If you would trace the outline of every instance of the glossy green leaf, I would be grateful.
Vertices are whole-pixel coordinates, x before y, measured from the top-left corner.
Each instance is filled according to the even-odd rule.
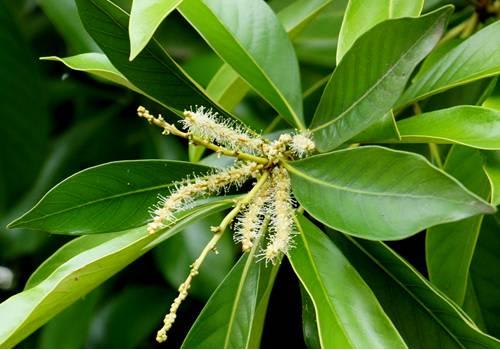
[[[435,63],[427,66],[418,72],[410,86],[401,97],[397,103],[397,107],[402,107],[416,101],[444,90],[476,80],[490,76],[496,75],[500,73],[500,52],[496,49],[500,44],[500,22],[497,21],[484,28],[444,55]]]
[[[135,86],[153,99],[176,112],[182,111],[192,105],[202,105],[216,110],[226,117],[232,117],[206,95],[202,88],[186,74],[182,68],[170,57],[165,48],[154,37],[149,43],[133,61],[129,62],[129,38],[128,33],[129,13],[110,0],[76,0],[80,16],[86,29],[101,48],[112,64],[117,69]]]
[[[454,143],[482,149],[500,149],[500,111],[476,106],[457,106],[451,108],[429,112],[399,121],[397,124],[398,129],[401,135],[402,142],[417,143]]]
[[[463,305],[469,274],[469,268],[473,255],[483,216],[479,215],[460,221],[436,226],[428,229],[426,239],[426,252],[427,268],[431,282],[459,305]],[[469,189],[481,197],[487,199],[490,191],[488,180],[482,169],[483,161],[480,151],[456,145],[449,153],[445,165],[445,171],[463,183]]]
[[[299,233],[295,239],[296,247],[289,252],[289,259],[297,275],[313,302],[317,320],[319,339],[322,348],[407,348],[405,343],[369,288],[342,253],[328,238],[321,230],[303,216],[299,216],[296,221]]]
[[[249,254],[244,254],[229,273],[212,295],[190,330],[183,343],[181,348],[255,348],[259,346],[268,300],[277,270],[280,265],[266,267],[264,263],[256,263],[255,256],[260,245],[256,244]]]
[[[99,47],[97,45],[85,30],[78,14],[77,8],[75,0],[41,0],[37,2],[41,8],[56,28],[58,32],[64,39],[72,53],[77,53],[94,52],[99,51]]]
[[[268,102],[290,123],[295,126],[304,127],[303,121],[300,80],[297,58],[285,31],[272,11],[264,1],[258,0],[236,0],[222,3],[217,0],[185,0],[179,5],[179,10],[221,58],[231,66],[248,84]]]
[[[42,57],[41,60],[53,61],[57,61],[62,63],[71,69],[88,73],[125,87],[137,92],[143,93],[132,84],[115,68],[104,54],[100,53],[85,53],[74,56],[63,58],[55,56]]]
[[[177,288],[184,281],[190,270],[190,266],[195,260],[213,235],[209,228],[212,226],[216,226],[221,222],[223,217],[220,215],[213,216],[196,222],[185,228],[181,234],[175,236],[165,242],[154,250],[155,261],[158,268],[173,288]],[[234,243],[232,238],[229,234],[222,237],[217,246],[218,254],[209,255],[203,263],[204,267],[198,276],[194,279],[190,289],[189,294],[202,300],[206,301],[221,282],[233,266],[235,256]]]
[[[20,227],[43,230],[55,233],[80,234],[99,233],[127,229],[145,224],[150,219],[149,210],[158,200],[158,195],[168,195],[171,188],[175,186],[174,182],[179,181],[195,173],[207,172],[211,168],[186,162],[153,160],[141,160],[139,161],[121,161],[108,163],[87,169],[75,174],[58,184],[45,195],[35,207],[18,219],[11,223],[9,227]]]
[[[498,298],[500,287],[500,282],[497,268],[500,263],[500,258],[498,254],[500,250],[500,219],[497,214],[496,216],[488,216],[484,219],[472,262],[470,267],[469,288],[464,305],[464,309],[468,312],[477,314],[477,322],[481,324],[486,332],[496,337],[500,337],[500,320],[498,316],[498,311],[500,308],[500,299]],[[467,306],[473,297],[475,306],[476,304],[478,309],[472,310]]]
[[[342,150],[289,163],[287,167],[291,176],[293,192],[300,204],[314,217],[325,224],[348,234],[375,240],[392,240],[407,237],[433,225],[455,221],[482,213],[493,213],[494,208],[464,187],[459,182],[430,164],[424,157],[411,153],[396,151],[376,146],[368,146],[352,149]]]
[[[38,173],[43,163],[47,149],[49,132],[49,118],[45,90],[41,82],[35,56],[31,52],[26,39],[23,35],[22,28],[18,27],[14,14],[10,12],[8,4],[2,1],[0,5],[0,45],[2,52],[0,56],[0,66],[2,70],[0,77],[0,201],[0,214],[14,204],[36,179]]]
[[[332,232],[331,237],[336,246],[340,249],[375,294],[386,313],[391,319],[408,346],[412,348],[495,348],[500,346],[500,342],[480,331],[471,320],[466,317],[464,312],[444,295],[435,288],[410,265],[383,243],[358,239]]]
[[[439,10],[417,18],[407,18],[390,20],[380,23],[359,38],[338,65],[325,89],[312,122],[311,127],[318,150],[322,152],[331,150],[353,137],[371,125],[390,111],[402,91],[411,73],[416,66],[433,48],[442,34],[452,7],[444,7]],[[391,49],[380,50],[383,46]]]
[[[136,285],[127,285],[124,289],[119,292],[113,292],[112,296],[94,315],[91,332],[91,341],[88,347],[95,348],[105,348],[112,349],[121,348],[125,349],[138,348],[144,345],[144,341],[150,339],[160,325],[165,314],[165,310],[159,305],[164,305],[168,300],[172,300],[176,297],[175,291],[154,286]]]
[[[40,266],[30,278],[24,291],[11,297],[0,304],[0,337],[0,347],[9,348],[14,346],[64,309],[148,251],[195,220],[225,209],[231,206],[231,201],[224,200],[216,202],[179,214],[178,219],[171,227],[161,233],[152,235],[147,233],[146,227],[135,228],[130,230],[99,235],[83,236],[68,243],[60,249]]]
[[[183,0],[134,0],[131,7],[129,26],[130,48],[130,60],[132,60],[141,52],[151,39],[161,23]]]
[[[350,0],[345,12],[339,38],[336,55],[338,63],[345,54],[359,37],[377,24],[385,20],[402,17],[418,16],[422,9],[424,0],[416,0],[412,1],[402,0]]]
[[[500,205],[500,151],[490,151],[488,152],[484,152],[485,158],[484,170],[489,180],[491,187],[491,203],[496,206]]]

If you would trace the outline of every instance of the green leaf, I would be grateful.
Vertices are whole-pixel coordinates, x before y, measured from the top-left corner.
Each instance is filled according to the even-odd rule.
[[[499,341],[481,332],[465,314],[462,310],[435,288],[410,265],[383,243],[358,239],[332,232],[331,237],[336,246],[340,249],[375,294],[384,310],[391,319],[408,346],[414,348],[496,348],[500,345]]]
[[[207,87],[207,94],[222,105],[226,110],[232,111],[248,92],[250,88],[246,82],[227,64],[223,64],[218,71],[213,77]],[[321,10],[333,0],[296,0],[286,7],[280,10],[277,14],[278,19],[281,23],[290,37],[297,35],[315,16]]]
[[[298,35],[316,16],[330,4],[334,0],[295,0],[287,6],[281,9],[277,14],[278,19],[283,26],[289,37],[292,39]]]
[[[68,67],[74,70],[86,72],[106,80],[128,88],[139,93],[144,93],[137,88],[129,81],[115,68],[104,54],[100,53],[86,53],[64,58],[62,58],[55,56],[42,57],[41,60],[53,61],[57,61],[62,63]]]
[[[158,200],[158,195],[169,195],[170,189],[175,188],[175,183],[195,173],[207,172],[211,168],[186,162],[155,160],[140,160],[138,161],[117,161],[89,168],[73,175],[52,188],[30,211],[10,224],[11,228],[18,227],[43,230],[55,233],[78,234],[100,233],[121,230],[145,224],[150,218],[148,211]]]
[[[0,46],[3,52],[0,56],[0,66],[2,70],[0,77],[0,183],[0,216],[8,208],[13,205],[32,184],[35,180],[46,156],[49,132],[49,118],[46,100],[45,89],[41,82],[35,59],[30,51],[27,40],[23,37],[21,29],[16,24],[14,14],[10,13],[8,6],[3,0],[0,4]]]
[[[183,0],[133,0],[130,15],[129,27],[130,47],[130,59],[131,61],[141,52],[151,39],[161,23]]]
[[[217,226],[223,219],[221,215],[215,215],[204,220],[200,220],[190,225],[180,234],[173,237],[165,242],[154,250],[154,256],[158,267],[170,285],[176,288],[184,281],[189,272],[191,263],[195,260],[206,245],[208,241],[213,235],[209,228],[212,226]],[[193,281],[189,294],[202,300],[206,301],[221,282],[233,266],[235,256],[233,239],[230,235],[226,235],[218,242],[217,248],[219,254],[208,255],[203,264],[204,268],[198,276]]]
[[[117,69],[135,86],[157,102],[177,113],[193,105],[201,105],[214,109],[226,117],[233,118],[206,95],[201,87],[187,75],[183,69],[170,57],[166,50],[154,37],[149,43],[133,61],[129,62],[129,39],[128,34],[129,14],[110,0],[76,0],[80,16],[86,29],[101,48],[112,64]]]
[[[312,122],[311,127],[318,150],[322,152],[331,150],[358,134],[388,113],[404,88],[411,73],[416,66],[433,48],[442,34],[452,7],[447,6],[419,18],[408,18],[388,20],[377,25],[359,38],[338,65],[325,89]],[[380,50],[381,47],[389,49]]]
[[[473,291],[473,297],[478,308],[473,312],[477,312],[479,320],[484,326],[486,332],[496,337],[500,337],[500,320],[498,316],[498,311],[500,308],[500,300],[497,293],[500,289],[500,282],[496,267],[500,265],[500,258],[498,253],[500,250],[500,235],[498,234],[500,229],[500,223],[498,215],[496,217],[488,216],[484,219],[472,262],[470,268],[470,287]],[[467,312],[471,312],[467,305],[471,297],[471,293],[467,293],[464,307]]]
[[[162,322],[165,311],[160,305],[164,305],[169,299],[172,300],[176,296],[172,290],[153,286],[135,285],[128,285],[120,292],[113,291],[112,298],[109,298],[109,302],[101,307],[94,315],[91,333],[92,335],[91,341],[88,347],[95,348],[106,348],[110,349],[123,348],[137,348],[141,346],[146,339],[150,339]]]
[[[339,63],[345,54],[359,37],[377,24],[388,19],[403,17],[418,16],[423,7],[424,0],[408,1],[404,0],[350,0],[345,12],[339,38],[336,56]]]
[[[97,45],[85,30],[78,14],[77,8],[75,0],[39,0],[38,3],[51,22],[56,28],[58,32],[64,39],[71,52],[75,53],[94,52],[100,50]]]
[[[267,267],[262,263],[256,263],[254,256],[260,244],[255,244],[250,253],[243,255],[212,295],[190,330],[183,343],[181,348],[255,348],[259,346],[269,295],[279,266]]]
[[[100,298],[99,288],[79,300],[63,311],[46,324],[41,331],[39,347],[44,349],[51,348],[55,348],[59,349],[64,348],[86,348],[92,317],[96,311],[96,306]]]
[[[387,140],[400,141],[401,137],[400,133],[398,129],[394,115],[392,111],[386,114],[380,119],[375,122],[369,127],[354,137],[350,142],[358,143],[373,142],[379,142],[382,140]]]
[[[341,252],[328,238],[323,232],[303,216],[298,216],[296,222],[299,233],[295,239],[296,247],[289,252],[289,259],[297,275],[312,301],[316,312],[319,338],[322,348],[407,348],[405,343],[369,288]]]
[[[427,232],[426,241],[426,257],[429,276],[432,283],[459,305],[463,305],[468,280],[470,263],[472,259],[483,216],[479,215],[467,219],[430,228]],[[460,146],[454,146],[448,154],[445,166],[445,170],[482,198],[487,198],[490,191],[488,180],[482,169],[483,160],[479,151]]]
[[[0,320],[0,347],[5,348],[13,347],[61,311],[83,296],[142,255],[195,220],[225,209],[231,206],[231,200],[219,201],[179,214],[178,219],[174,224],[161,233],[152,235],[147,233],[146,227],[135,228],[130,230],[99,235],[84,236],[71,241],[60,249],[40,266],[30,278],[24,291],[11,297],[0,304],[0,312],[3,316]]]
[[[298,127],[304,128],[301,95],[300,79],[297,59],[295,53],[286,33],[273,12],[263,0],[236,0],[222,3],[217,0],[185,0],[179,5],[179,10],[221,58],[233,68],[248,84],[268,102],[291,124]]]
[[[301,297],[302,305],[302,330],[306,347],[312,349],[317,349],[321,348],[321,344],[318,331],[316,314],[314,308],[314,304],[309,296],[307,292],[301,284],[300,286]]]
[[[352,149],[341,150],[286,164],[291,176],[293,192],[300,204],[314,217],[326,225],[352,235],[375,240],[389,240],[405,238],[426,228],[437,224],[455,221],[482,213],[491,213],[496,210],[483,200],[469,191],[457,181],[432,165],[422,156],[411,153],[396,151],[376,146],[369,146]]]
[[[500,44],[500,22],[497,21],[487,26],[441,57],[438,61],[431,65],[427,65],[417,73],[410,86],[396,104],[399,109],[413,102],[453,87],[467,83],[490,76],[496,75],[500,73],[500,53],[497,49]]]
[[[482,149],[500,149],[500,111],[477,106],[458,106],[450,108],[434,111],[422,114],[402,120],[397,123],[397,127],[401,135],[402,142],[415,143],[454,143]]]
[[[496,206],[500,205],[500,152],[496,151],[491,151],[487,152],[483,152],[485,159],[484,170],[489,180],[491,188],[491,201],[492,205]]]

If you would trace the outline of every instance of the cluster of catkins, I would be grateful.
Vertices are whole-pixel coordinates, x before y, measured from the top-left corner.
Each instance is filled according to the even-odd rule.
[[[293,202],[289,175],[282,165],[283,160],[301,158],[312,153],[315,146],[308,133],[283,134],[276,140],[270,141],[233,121],[223,119],[216,113],[203,107],[197,107],[193,110],[185,111],[181,123],[183,131],[168,123],[160,115],[157,119],[143,107],[138,107],[138,114],[152,123],[163,128],[163,134],[172,134],[189,139],[192,143],[205,145],[219,153],[233,156],[238,158],[233,166],[202,176],[197,176],[183,181],[166,197],[162,196],[156,206],[151,209],[152,220],[148,226],[149,233],[153,234],[165,228],[175,220],[175,214],[190,207],[194,200],[224,192],[230,188],[238,188],[250,180],[259,179],[264,181],[251,192],[252,196],[241,208],[233,223],[235,241],[241,244],[243,252],[251,250],[259,239],[261,234],[267,230],[269,234],[266,246],[256,255],[268,262],[274,263],[292,247],[292,240],[295,233]],[[198,272],[198,264],[192,270],[186,281],[179,289],[180,293],[172,305],[169,313],[165,318],[164,326],[159,332],[157,338],[160,342],[166,340],[166,334],[175,320],[177,308],[187,295],[191,280]]]

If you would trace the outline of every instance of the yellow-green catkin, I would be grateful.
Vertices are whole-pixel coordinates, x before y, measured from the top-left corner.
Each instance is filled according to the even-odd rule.
[[[286,170],[281,167],[275,167],[272,173],[272,198],[269,211],[271,220],[269,229],[270,231],[270,239],[265,249],[261,255],[268,262],[274,263],[281,254],[286,254],[292,245],[292,240],[295,233],[295,229],[293,217],[294,213],[293,206],[293,201],[291,195],[291,186],[290,179]]]
[[[255,240],[257,239],[261,232],[271,199],[270,196],[271,190],[270,181],[268,180],[258,192],[253,200],[240,214],[237,218],[234,227],[235,236],[234,234],[235,242],[240,243],[244,252],[249,251],[253,246]]]
[[[196,178],[191,182],[187,182],[178,186],[168,197],[161,197],[157,205],[152,211],[152,220],[148,226],[148,233],[154,233],[163,228],[169,223],[175,220],[175,213],[182,210],[188,209],[194,200],[211,194],[215,194],[232,186],[240,186],[250,178],[257,176],[259,171],[263,166],[253,162],[239,162],[229,169],[222,170],[210,175]]]

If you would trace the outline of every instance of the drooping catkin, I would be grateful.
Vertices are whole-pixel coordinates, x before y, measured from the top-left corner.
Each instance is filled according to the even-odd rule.
[[[183,127],[193,134],[211,142],[215,142],[220,145],[235,151],[245,152],[253,154],[262,154],[262,148],[265,143],[261,137],[252,135],[249,131],[238,125],[233,121],[221,118],[218,114],[202,106],[194,108],[196,110],[184,111]]]
[[[269,180],[267,180],[258,192],[253,200],[240,214],[237,218],[234,226],[235,230],[234,239],[236,243],[241,243],[243,252],[247,252],[252,248],[255,241],[261,233],[270,200],[270,193],[271,185]]]
[[[261,255],[268,262],[274,263],[281,254],[286,254],[293,244],[292,240],[295,233],[293,202],[291,195],[291,185],[289,176],[286,170],[281,167],[275,167],[272,173],[272,198],[270,206],[270,214],[271,218],[269,230],[270,230],[270,236],[269,241],[265,249]]]
[[[180,185],[167,197],[161,197],[155,209],[152,210],[152,221],[148,224],[148,233],[154,233],[163,228],[169,223],[175,220],[175,213],[182,210],[188,209],[194,200],[211,194],[215,194],[232,186],[239,187],[251,177],[256,177],[262,165],[252,162],[238,162],[233,167],[219,171],[213,174],[201,177],[196,177],[193,182],[188,182]]]

